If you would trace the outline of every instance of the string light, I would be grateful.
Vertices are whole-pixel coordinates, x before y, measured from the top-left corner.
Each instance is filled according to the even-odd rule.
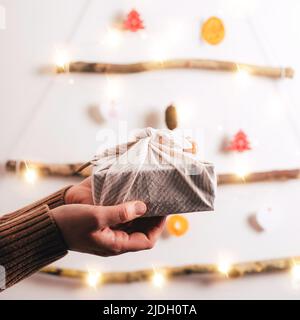
[[[96,288],[101,281],[102,277],[102,276],[100,272],[90,270],[89,272],[88,270],[88,274],[86,280],[86,281],[89,286],[93,288]]]
[[[285,258],[280,258],[269,260],[257,260],[232,264],[228,263],[233,259],[219,259],[220,263],[212,266],[211,264],[197,264],[181,266],[168,267],[168,271],[167,275],[172,277],[193,275],[195,274],[212,275],[218,272],[225,275],[230,278],[243,277],[256,274],[271,274],[277,272],[284,272],[289,271],[293,282],[295,285],[299,279],[300,281],[300,257],[289,257]],[[153,285],[161,287],[166,281],[166,273],[154,271],[146,269],[147,270],[102,273],[99,277],[101,281],[105,277],[105,283],[118,283],[122,284],[143,281],[147,279],[148,282],[150,279]],[[57,266],[49,266],[42,269],[40,272],[54,276],[75,279],[82,279],[82,274],[89,274],[85,271],[74,269],[55,267]],[[90,283],[95,284],[94,277],[92,282]]]
[[[226,275],[227,276],[231,269],[231,265],[228,261],[224,260],[222,260],[217,266],[218,271],[222,274]]]
[[[122,36],[121,30],[120,30],[116,28],[108,28],[104,39],[103,44],[105,44],[111,47],[119,47],[122,42],[123,37]]]
[[[166,279],[165,274],[161,271],[154,270],[153,274],[151,278],[151,281],[154,287],[162,288],[165,284],[166,283]]]
[[[299,263],[295,263],[295,261],[291,269],[291,273],[293,277],[293,279],[294,279],[300,282],[300,265]]]
[[[290,271],[292,278],[292,283],[293,287],[298,289],[300,286],[300,263],[294,261]]]
[[[54,59],[56,67],[56,71],[59,73],[63,73],[68,71],[69,64],[70,62],[70,58],[68,52],[65,50],[56,50]]]
[[[241,165],[239,166],[235,169],[235,173],[239,178],[244,179],[248,176],[246,175],[249,175],[249,170],[244,166]]]
[[[32,168],[29,168],[27,167],[24,173],[24,177],[27,182],[31,184],[33,184],[37,179],[38,175],[36,170]]]
[[[163,65],[165,60],[166,60],[167,56],[167,52],[164,41],[159,41],[159,44],[157,41],[154,46],[151,50],[150,52],[151,56],[151,60],[155,61]]]
[[[235,159],[234,172],[237,177],[244,180],[250,173],[248,156],[246,154],[244,155],[239,154]]]
[[[250,76],[248,71],[244,68],[243,68],[238,65],[237,66],[236,74],[236,78],[238,82],[238,83],[242,84],[246,84],[244,83],[248,82]]]

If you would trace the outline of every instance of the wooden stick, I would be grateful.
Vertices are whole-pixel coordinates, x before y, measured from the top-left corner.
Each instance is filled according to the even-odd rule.
[[[300,258],[290,257],[292,258],[285,258],[269,260],[256,261],[233,264],[229,269],[225,276],[232,278],[240,277],[248,275],[286,271],[291,269]],[[185,276],[195,274],[212,274],[210,275],[221,274],[217,264],[195,264],[190,265],[158,268],[158,271],[162,272],[167,277]],[[106,283],[130,283],[150,280],[155,271],[152,269],[145,269],[145,270],[118,272],[107,272],[101,273],[101,282]],[[64,268],[60,268],[53,266],[42,268],[41,272],[45,274],[62,277],[84,280],[90,274],[86,271]]]
[[[13,172],[22,173],[29,167],[38,171],[40,175],[49,176],[80,176],[87,177],[91,175],[91,170],[92,160],[84,163],[68,164],[50,164],[43,163],[24,160],[17,161],[15,160],[8,160],[6,163],[6,170]],[[118,145],[114,152],[118,156],[120,152],[120,149],[126,148],[127,149],[131,147],[135,142],[130,142],[122,145]],[[196,154],[197,150],[197,145],[195,141],[191,141],[192,147],[189,149],[183,149],[184,153],[185,152]],[[162,144],[162,138],[160,135],[159,139],[159,143]]]
[[[79,175],[80,176],[90,176],[90,169],[86,167],[79,173],[78,171],[83,165],[82,163],[66,164],[49,164],[38,162],[22,160],[18,161],[14,160],[10,160],[6,162],[6,167],[7,171],[15,172],[22,174],[27,168],[31,168],[38,171],[39,174],[43,176],[64,176],[66,177]]]
[[[26,166],[37,170],[41,175],[50,176],[65,176],[63,177],[75,176],[88,177],[91,173],[90,162],[85,163],[65,164],[50,164],[28,161],[23,160],[19,161],[13,160],[9,160],[6,164],[6,170],[13,172],[18,172],[22,173],[26,170]],[[241,177],[233,173],[229,174],[220,174],[217,176],[218,180],[218,185],[233,184],[238,184],[259,182],[276,181],[282,181],[294,179],[300,179],[300,169],[289,169],[283,170],[266,171],[249,173],[247,176]],[[187,152],[195,152],[196,145],[194,145],[192,150],[184,150]]]
[[[243,177],[241,177],[235,174],[219,174],[218,177],[218,185],[230,184],[249,183],[256,182],[277,181],[281,181],[295,179],[300,179],[300,169],[289,169],[287,170],[279,170],[259,172],[250,173],[246,175]]]
[[[150,71],[170,69],[192,69],[216,71],[220,71],[235,72],[240,70],[244,70],[252,75],[277,79],[282,78],[293,78],[294,74],[294,70],[291,68],[272,67],[233,62],[229,61],[223,61],[203,59],[175,59],[173,60],[140,62],[128,64],[119,64],[84,62],[80,61],[76,62],[71,62],[68,67],[69,72],[89,73],[118,74],[136,73]]]

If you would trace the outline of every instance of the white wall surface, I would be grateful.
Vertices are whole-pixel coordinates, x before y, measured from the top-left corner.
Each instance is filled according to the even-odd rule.
[[[229,60],[250,63],[293,67],[297,73],[293,80],[274,81],[267,79],[252,78],[245,82],[239,82],[234,74],[177,70],[118,76],[113,79],[121,88],[116,102],[121,106],[123,120],[127,121],[129,128],[143,127],[149,124],[148,119],[151,114],[158,116],[157,127],[164,127],[164,110],[171,101],[184,109],[181,128],[201,129],[203,136],[198,142],[201,152],[201,157],[214,162],[219,172],[234,171],[236,158],[220,152],[219,147],[224,136],[232,136],[240,127],[248,134],[253,146],[247,157],[251,171],[300,167],[300,97],[298,72],[300,65],[300,2],[296,0],[233,1],[175,0],[154,1],[148,0],[72,0],[0,0],[6,14],[6,29],[0,29],[0,160],[3,164],[8,159],[33,159],[48,162],[71,162],[89,160],[99,145],[96,136],[101,128],[116,127],[115,123],[96,124],[91,118],[88,111],[91,105],[107,106],[107,77],[77,74],[56,76],[43,71],[45,66],[52,64],[55,50],[62,47],[69,51],[71,58],[124,63],[150,59],[159,55],[165,58],[185,58],[190,57]],[[150,251],[108,258],[72,253],[55,264],[61,266],[84,269],[94,267],[104,271],[131,270],[156,266],[217,262],[224,256],[234,261],[242,261],[300,255],[300,207],[299,203],[300,181],[219,187],[215,214],[191,214],[187,216],[190,223],[189,233],[181,238],[161,239],[156,247]],[[171,281],[163,289],[157,290],[146,283],[127,285],[109,285],[93,290],[73,281],[35,275],[1,294],[1,299],[108,299],[195,298],[199,299],[228,298],[268,298],[299,299],[300,291],[294,288],[288,273],[231,280],[207,281],[200,277],[186,277]],[[75,182],[68,179],[43,179],[29,186],[23,180],[2,170],[0,185],[0,212],[5,213],[21,207],[66,185]],[[117,14],[124,14],[134,7],[139,10],[146,25],[146,40],[138,34],[125,33],[120,47],[111,47],[103,42],[108,28]],[[248,217],[266,204],[282,214],[282,224],[274,231],[258,233],[249,226]],[[217,15],[225,21],[226,35],[224,42],[218,46],[205,45],[199,38],[201,21],[212,15]],[[181,32],[176,32],[178,25],[182,27]]]

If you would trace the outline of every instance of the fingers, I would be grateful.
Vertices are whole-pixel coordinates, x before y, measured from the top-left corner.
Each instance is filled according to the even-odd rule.
[[[131,252],[143,250],[147,250],[153,248],[155,244],[155,241],[151,241],[145,234],[138,232],[136,232],[129,235],[128,240],[127,242],[123,243],[123,248],[124,252]]]
[[[144,220],[148,220],[149,225],[148,230],[143,230],[135,232],[128,234],[127,232],[116,230],[115,233],[115,243],[122,253],[136,251],[145,250],[153,248],[161,233],[163,229],[166,218],[164,217],[156,217],[152,219],[142,219]]]
[[[112,255],[116,255],[124,253],[150,249],[154,246],[155,242],[150,240],[144,233],[137,232],[130,234],[123,231],[119,230],[114,231],[110,229],[106,233],[101,235],[99,240],[101,241],[101,246],[106,248],[110,251]]]
[[[147,207],[143,202],[139,201],[133,201],[114,206],[100,207],[96,207],[97,213],[99,217],[102,226],[111,226],[128,222],[142,216],[146,213]]]
[[[93,207],[94,213],[98,218],[99,222],[99,229],[93,233],[93,238],[97,247],[104,251],[107,256],[120,254],[130,252],[151,249],[157,240],[163,229],[165,217],[154,217],[142,219],[137,219],[146,213],[147,207],[142,201],[132,201],[120,205],[103,207]],[[122,229],[124,225],[126,228]]]
[[[101,246],[107,248],[111,253],[113,255],[136,251],[151,249],[154,245],[162,231],[164,224],[165,218],[161,217],[154,217],[156,218],[143,219],[146,223],[142,229],[140,225],[141,231],[136,231],[129,233],[123,230],[114,230],[107,228],[103,231],[98,232],[98,240]]]

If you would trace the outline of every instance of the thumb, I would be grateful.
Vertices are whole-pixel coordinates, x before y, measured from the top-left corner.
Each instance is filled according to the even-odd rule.
[[[114,206],[107,206],[101,207],[101,217],[98,218],[101,220],[101,224],[104,225],[111,226],[128,222],[145,214],[147,209],[146,204],[141,201],[133,201],[125,203]]]

